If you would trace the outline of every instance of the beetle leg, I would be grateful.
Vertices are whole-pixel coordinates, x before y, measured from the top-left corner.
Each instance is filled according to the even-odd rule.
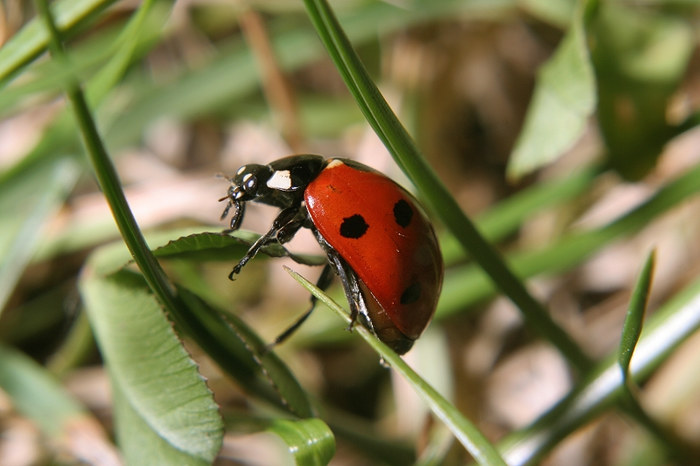
[[[300,327],[311,314],[314,309],[317,302],[316,296],[312,294],[311,297],[311,304],[309,309],[302,315],[289,327],[279,335],[275,339],[272,343],[268,344],[267,347],[269,349],[283,342]],[[329,264],[326,264],[319,277],[316,284],[317,287],[322,290],[326,290],[331,283],[333,276],[332,269]]]
[[[282,245],[291,240],[294,236],[305,224],[307,220],[305,209],[298,209],[295,216],[289,220],[286,224],[279,228],[276,234],[276,238],[280,245]]]
[[[313,225],[310,221],[306,209],[301,208],[296,216],[293,218],[277,232],[276,239],[279,244],[285,252],[285,254],[295,262],[304,265],[312,266],[321,265],[316,263],[312,263],[294,254],[286,248],[285,244],[293,238],[302,227],[313,229]]]
[[[342,259],[338,256],[339,262],[342,262],[342,266],[339,270],[339,276],[344,288],[346,296],[350,305],[351,314],[350,315],[350,322],[347,330],[351,331],[359,317],[362,316],[363,323],[372,333],[376,335],[366,305],[364,296],[360,288],[357,276]]]
[[[229,275],[229,279],[233,280],[235,275],[239,273],[244,266],[253,258],[254,258],[262,247],[269,243],[277,240],[277,235],[299,215],[300,206],[294,206],[283,210],[280,213],[274,221],[272,226],[269,231],[256,240],[251,246],[247,252],[240,260]]]
[[[329,259],[333,265],[343,285],[343,288],[350,307],[350,322],[347,329],[351,331],[358,317],[362,316],[363,323],[372,333],[376,335],[369,314],[365,300],[359,285],[358,279],[355,273],[339,255],[334,251],[327,251]]]
[[[243,220],[244,214],[245,214],[246,204],[242,202],[236,201],[229,201],[229,202],[222,215],[222,220],[227,215],[229,210],[232,205],[235,209],[230,221],[230,226],[228,231],[230,232],[238,230]]]
[[[356,274],[352,269],[345,261],[332,247],[315,228],[311,228],[317,240],[325,251],[332,266],[342,283],[345,294],[350,306],[351,313],[350,317],[351,321],[347,330],[351,330],[360,315],[363,317],[363,322],[376,336],[367,308]]]

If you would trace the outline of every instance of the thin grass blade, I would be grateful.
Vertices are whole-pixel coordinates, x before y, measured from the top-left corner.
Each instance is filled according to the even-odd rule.
[[[619,363],[622,371],[623,381],[626,386],[630,381],[630,364],[634,350],[638,342],[642,329],[642,325],[649,298],[655,263],[655,251],[652,251],[647,258],[632,294],[623,327],[619,351]]]
[[[456,409],[454,405],[441,395],[412,369],[392,350],[376,338],[371,332],[361,325],[356,325],[353,329],[376,351],[384,361],[403,376],[412,386],[428,405],[433,413],[444,422],[453,434],[479,463],[491,465],[505,465],[505,463],[495,448],[477,428]],[[348,313],[344,310],[327,295],[303,277],[290,269],[286,268],[292,277],[300,283],[338,315],[347,323],[351,323]]]

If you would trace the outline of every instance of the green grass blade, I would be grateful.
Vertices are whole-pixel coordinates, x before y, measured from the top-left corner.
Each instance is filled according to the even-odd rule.
[[[0,211],[5,218],[3,222],[4,227],[0,233],[0,302],[0,310],[35,249],[41,231],[41,226],[70,191],[78,178],[80,170],[79,164],[72,158],[63,155],[56,157],[56,140],[46,146],[52,146],[53,156],[42,163],[23,165],[4,173],[0,180],[0,205]],[[107,89],[114,85],[125,70],[131,56],[128,49],[125,53],[118,53],[92,84],[93,95],[96,100],[101,100]],[[141,18],[148,15],[152,8],[153,0],[143,3],[139,12],[127,27],[130,33],[129,40],[136,41],[135,37],[139,37],[138,30],[143,27]],[[66,128],[65,119],[61,118],[56,128]]]
[[[78,177],[79,171],[75,162],[67,158],[59,157],[33,170],[22,170],[0,179],[0,242],[0,313],[31,258],[42,233],[42,228],[47,220],[58,208]]]
[[[416,373],[393,351],[376,338],[371,332],[361,325],[356,325],[352,328],[380,355],[382,359],[405,378],[427,404],[435,415],[442,420],[460,442],[480,464],[505,465],[502,459],[493,446],[473,424],[467,419],[447,400]],[[350,321],[348,313],[344,310],[327,295],[303,277],[290,269],[286,268],[293,278],[299,282],[345,321],[348,325]]]
[[[147,0],[142,2],[127,24],[120,33],[115,43],[115,49],[110,60],[101,68],[99,72],[90,82],[86,89],[87,101],[94,105],[102,101],[109,91],[115,87],[135,58],[139,56],[139,52],[143,53],[149,44],[154,43],[159,36],[169,15],[171,2],[167,0]]]
[[[646,260],[632,294],[623,327],[618,354],[618,363],[621,371],[623,391],[621,404],[625,412],[661,441],[661,445],[665,448],[667,455],[682,463],[693,455],[691,447],[687,446],[668,429],[663,426],[655,419],[649,415],[640,403],[637,394],[638,390],[632,378],[630,364],[642,331],[642,325],[650,294],[655,262],[655,251],[651,251]]]
[[[548,412],[527,428],[509,436],[498,446],[508,464],[515,465],[535,464],[562,439],[604,411],[613,407],[627,391],[624,386],[617,351],[599,365],[586,380]],[[696,281],[676,296],[649,318],[636,347],[630,366],[631,375],[637,383],[647,379],[656,368],[684,341],[700,328],[700,281]]]
[[[112,379],[128,404],[128,411],[144,419],[143,423],[165,441],[167,451],[186,454],[196,463],[212,462],[221,445],[223,433],[223,424],[211,395],[192,362],[176,337],[153,295],[135,285],[134,278],[127,273],[122,273],[109,278],[98,276],[88,277],[82,284],[82,292],[91,311],[91,319],[103,352],[112,372]],[[146,281],[160,303],[167,309],[176,309],[181,305],[159,264],[149,250],[128,206],[115,169],[105,150],[84,96],[78,84],[75,80],[66,89],[98,180],[129,250],[140,268]],[[66,60],[58,30],[45,1],[37,0],[37,8],[50,34],[49,46],[55,60],[66,65]],[[133,452],[143,447],[140,435],[127,449]],[[154,449],[162,443],[152,443]]]
[[[637,233],[659,215],[677,205],[682,201],[700,192],[700,165],[697,165],[665,185],[641,204],[600,228],[567,235],[545,249],[519,252],[509,256],[509,261],[519,277],[526,278],[543,273],[555,273],[564,271],[580,263],[606,245],[623,236]],[[471,264],[446,276],[437,312],[438,316],[446,316],[459,311],[481,300],[491,297],[497,291],[483,271]],[[450,292],[456,289],[460,292]]]
[[[410,137],[384,99],[357,56],[327,2],[323,0],[304,0],[308,13],[337,68],[371,126],[400,165],[416,185],[422,195],[460,243],[486,272],[492,280],[520,309],[529,325],[561,351],[574,366],[584,371],[590,367],[591,361],[572,339],[553,321],[549,315],[527,290],[524,285],[509,268],[498,253],[481,235],[421,155]]]
[[[4,85],[7,79],[45,50],[50,39],[47,29],[40,18],[35,18],[16,34],[12,38],[9,42],[0,48],[0,88]],[[67,31],[93,16],[112,4],[116,0],[62,0],[55,3],[52,7],[57,25],[60,30]]]
[[[560,178],[549,180],[542,180],[524,189],[501,201],[476,218],[476,224],[479,230],[490,242],[498,242],[517,231],[525,221],[537,214],[555,206],[565,205],[567,201],[572,201],[585,192],[591,189],[601,171],[599,167],[588,167],[580,171]],[[466,257],[464,250],[453,235],[447,233],[440,236],[440,246],[447,265]]]
[[[124,240],[149,285],[166,309],[174,309],[180,305],[171,286],[158,262],[150,251],[146,243],[126,200],[117,172],[107,153],[83,93],[77,81],[72,81],[66,91],[79,127],[87,153],[100,185]],[[49,47],[55,60],[69,67],[57,27],[45,0],[36,0],[37,7],[50,34]]]
[[[641,334],[643,320],[649,297],[655,261],[655,252],[653,251],[648,255],[636,285],[633,291],[623,327],[619,351],[619,362],[623,377],[623,381],[626,386],[630,380],[630,364],[634,350]]]
[[[35,422],[42,430],[46,434],[53,437],[68,435],[67,429],[80,418],[86,415],[85,409],[76,401],[68,395],[56,380],[43,368],[27,356],[12,348],[0,344],[0,386],[5,394],[9,395],[18,411]]]

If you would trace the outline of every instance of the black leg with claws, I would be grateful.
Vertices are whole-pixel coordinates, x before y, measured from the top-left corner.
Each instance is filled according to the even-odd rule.
[[[283,210],[277,217],[269,231],[256,240],[229,275],[229,280],[234,280],[234,278],[251,259],[255,257],[261,248],[268,244],[276,241],[281,244],[291,239],[298,230],[304,225],[306,218],[304,211],[298,206],[294,206]]]

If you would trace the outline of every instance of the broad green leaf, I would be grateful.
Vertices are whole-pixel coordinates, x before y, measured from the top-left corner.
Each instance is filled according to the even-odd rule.
[[[586,35],[586,24],[596,2],[592,0],[579,0],[577,8],[568,30],[553,56],[541,68],[532,100],[525,120],[524,127],[517,140],[508,167],[508,177],[519,178],[558,158],[576,142],[583,133],[588,120],[595,110],[596,100],[596,86],[594,73],[589,54]]]
[[[326,424],[319,419],[306,419],[295,421],[276,419],[272,423],[268,430],[278,435],[288,446],[290,451],[294,456],[297,465],[310,466],[317,465],[321,466],[329,463],[335,452],[335,440],[332,432]]]
[[[168,439],[162,436],[150,426],[141,413],[137,411],[127,398],[121,385],[118,380],[112,378],[111,385],[114,411],[116,438],[121,450],[125,464],[130,465],[152,464],[198,466],[210,465],[212,461],[199,457],[181,449],[176,445],[171,444]]]
[[[205,302],[197,296],[180,286],[177,291],[186,305],[173,316],[175,323],[197,342],[218,365],[236,380],[250,393],[260,399],[265,399],[285,409],[298,417],[307,418],[316,415],[308,396],[290,370],[262,340],[242,321],[233,315],[224,313]]]
[[[78,164],[69,158],[58,157],[40,166],[36,166],[29,170],[19,170],[0,178],[0,244],[0,313],[3,308],[14,287],[32,256],[41,237],[46,220],[58,209],[77,178],[79,173]]]
[[[162,439],[163,443],[141,442],[144,437],[124,436],[122,447],[128,457],[143,458],[143,464],[169,464],[170,455],[186,455],[193,464],[212,463],[221,445],[223,432],[223,424],[211,394],[193,362],[185,351],[154,297],[145,286],[142,278],[130,272],[122,272],[106,277],[97,276],[89,266],[82,276],[80,288],[97,341],[114,385],[122,393],[125,406],[133,411],[133,416],[126,414],[125,423],[137,418],[133,425],[120,425],[119,432],[127,432],[144,424],[156,436]]]
[[[216,405],[202,380],[199,387],[192,378],[198,375],[196,369],[170,328],[169,323],[159,311],[160,306],[171,312],[176,312],[180,303],[162,268],[151,252],[130,209],[115,167],[105,147],[99,130],[77,77],[73,76],[64,90],[72,109],[89,161],[124,241],[139,268],[153,295],[135,287],[139,279],[124,283],[116,279],[130,277],[127,272],[108,277],[96,274],[95,270],[88,271],[88,278],[82,281],[84,300],[92,306],[93,317],[92,321],[103,353],[116,379],[123,384],[125,397],[158,433],[166,438],[168,442],[196,457],[212,461],[222,441],[222,423],[218,415],[207,416],[206,411]],[[182,388],[194,387],[195,392],[183,393],[176,391],[173,397],[154,398],[158,390],[144,383],[144,374],[161,375],[164,382],[172,372],[164,365],[173,363],[182,365],[191,364],[191,370],[181,367],[175,374],[182,374],[182,381],[176,377],[166,382],[185,383]],[[49,35],[48,45],[53,59],[60,63],[67,63],[62,38],[46,0],[36,0],[36,7]],[[145,336],[126,327],[124,334],[119,332],[120,328],[105,324],[105,320],[119,312],[121,303],[129,302],[131,310],[150,305],[151,312],[133,315],[135,320],[151,318],[145,324]],[[176,402],[185,400],[181,407],[192,410],[199,418],[194,422],[203,422],[199,434],[187,435],[181,419],[171,417]],[[143,338],[138,360],[126,350],[134,337]],[[153,324],[156,331],[149,335],[149,324]],[[168,355],[161,359],[148,357]],[[196,393],[197,387],[205,393]]]
[[[225,313],[206,302],[183,286],[177,286],[178,305],[168,311],[179,332],[192,339],[226,372],[230,375],[250,394],[260,399],[266,400],[300,417],[310,417],[315,414],[307,395],[289,369],[272,351],[267,351],[266,344],[242,321],[234,315]],[[206,233],[199,235],[191,235],[169,243],[168,237],[191,233],[191,228],[148,235],[149,242],[156,250],[167,251],[166,257],[188,257],[190,248],[195,255],[210,247],[229,247],[238,241],[218,234]],[[130,254],[122,242],[102,247],[91,256],[88,267],[94,274],[102,277],[120,273],[121,269],[131,261]],[[237,246],[241,255],[248,248]],[[101,342],[101,337],[97,333],[96,338]],[[164,249],[157,248],[162,243]]]

